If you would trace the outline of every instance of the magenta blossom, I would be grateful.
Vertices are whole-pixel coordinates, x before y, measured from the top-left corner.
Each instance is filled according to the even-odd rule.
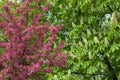
[[[23,5],[18,7],[19,6],[11,5],[17,7],[15,8],[10,8],[10,4],[6,4],[3,8],[4,12],[4,14],[0,16],[2,19],[0,23],[0,29],[2,30],[4,37],[5,35],[5,40],[4,42],[0,42],[0,47],[5,49],[4,54],[3,52],[1,56],[0,54],[0,80],[7,80],[5,79],[12,80],[27,80],[32,77],[34,76],[32,75],[36,76],[36,73],[52,73],[53,67],[56,67],[65,68],[67,58],[65,54],[63,53],[62,52],[62,48],[64,47],[64,43],[62,42],[60,42],[55,48],[54,44],[57,39],[57,35],[60,31],[62,27],[60,24],[59,26],[59,24],[52,27],[50,27],[50,23],[46,22],[45,23],[41,22],[44,16],[44,12],[47,12],[48,10],[48,6],[41,6],[31,7],[30,4],[40,2],[40,0],[24,0]],[[31,10],[38,11],[40,10],[39,8],[41,8],[41,10],[42,13],[37,13],[39,12],[34,13],[32,17],[30,14],[33,11]],[[11,9],[16,9],[16,12],[15,12]],[[28,20],[31,18],[33,20]]]

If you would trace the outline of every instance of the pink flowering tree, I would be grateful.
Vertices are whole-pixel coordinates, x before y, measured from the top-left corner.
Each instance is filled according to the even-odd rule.
[[[40,3],[40,0],[24,0],[24,3],[21,5],[10,2],[3,6],[3,13],[0,14],[0,20],[1,18],[0,25],[0,29],[3,33],[3,36],[5,36],[5,41],[0,42],[0,47],[5,49],[5,51],[0,57],[0,80],[7,80],[5,79],[12,80],[26,80],[34,75],[38,72],[43,73],[52,73],[52,69],[55,67],[65,68],[66,60],[66,55],[62,53],[62,49],[64,46],[64,42],[60,42],[57,46],[54,46],[55,40],[57,39],[57,35],[62,28],[63,27],[59,24],[54,26],[50,26],[50,23],[46,22],[43,23],[44,15],[44,13],[48,11],[48,8],[49,6],[47,2],[44,7],[39,4],[35,6],[30,5],[33,3]],[[33,13],[31,12],[36,11]],[[12,6],[9,5],[13,4],[12,5]]]

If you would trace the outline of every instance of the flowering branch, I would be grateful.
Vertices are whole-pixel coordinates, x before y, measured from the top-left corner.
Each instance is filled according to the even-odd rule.
[[[3,32],[3,35],[7,37],[8,39],[8,41],[3,43],[3,42],[0,43],[0,47],[4,47],[6,52],[1,56],[0,57],[0,79],[4,80],[4,79],[8,78],[10,80],[25,80],[32,76],[34,74],[38,72],[45,72],[49,73],[52,72],[52,67],[56,66],[64,68],[66,63],[66,55],[62,53],[62,48],[64,47],[62,42],[58,44],[58,45],[54,50],[53,45],[53,44],[57,38],[57,35],[62,28],[63,27],[59,24],[52,27],[50,27],[50,23],[46,22],[43,24],[39,23],[41,22],[40,17],[42,17],[43,13],[48,11],[48,7],[38,6],[35,7],[37,8],[32,8],[30,5],[31,3],[36,2],[36,3],[41,1],[39,0],[24,0],[24,5],[23,5],[20,7],[16,8],[16,12],[12,12],[12,8],[7,4],[3,7],[4,11],[4,15],[3,13],[1,16],[3,20],[4,21],[0,22],[0,28]],[[35,13],[33,17],[31,22],[29,22],[29,17],[31,16],[28,14],[34,10],[41,10],[42,12],[40,15],[39,13]],[[48,40],[46,43],[45,40],[48,39]]]

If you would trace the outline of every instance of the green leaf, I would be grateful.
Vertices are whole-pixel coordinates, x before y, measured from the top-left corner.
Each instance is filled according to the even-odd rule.
[[[86,69],[90,64],[90,62],[89,61],[85,61],[82,66],[83,69]]]
[[[96,72],[97,70],[97,68],[93,66],[90,66],[87,70],[88,75],[89,74],[92,74]]]
[[[114,52],[114,51],[119,49],[119,46],[117,44],[113,44],[112,46],[111,44],[110,52]]]

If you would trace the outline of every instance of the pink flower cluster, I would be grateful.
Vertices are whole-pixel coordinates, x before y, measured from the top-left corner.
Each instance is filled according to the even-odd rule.
[[[3,32],[3,35],[6,36],[7,41],[5,42],[0,42],[0,47],[5,49],[5,53],[2,53],[4,54],[0,56],[0,80],[8,79],[11,80],[25,80],[27,79],[37,72],[52,72],[52,67],[56,66],[60,67],[65,68],[66,60],[66,55],[62,53],[62,49],[64,46],[64,42],[59,43],[56,48],[53,48],[53,44],[55,41],[57,37],[57,33],[61,30],[62,26],[60,25],[56,25],[52,27],[49,26],[51,25],[47,22],[43,24],[40,24],[40,20],[41,14],[34,14],[33,18],[31,22],[28,22],[30,16],[28,15],[31,10],[34,9],[29,6],[30,3],[33,2],[32,0],[25,0],[24,4],[22,7],[18,7],[16,11],[18,12],[14,13],[13,13],[9,5],[5,5],[3,8],[4,10],[4,14],[0,15],[0,18],[1,16],[3,20],[4,21],[0,22],[0,28]],[[39,2],[41,0],[36,0],[34,1]],[[43,12],[44,14],[44,10],[46,13],[46,9],[44,9]],[[48,40],[46,43],[45,41],[48,39]],[[38,11],[40,6],[39,7],[38,5]],[[33,40],[32,42],[30,41]],[[29,23],[29,25],[27,24]]]

